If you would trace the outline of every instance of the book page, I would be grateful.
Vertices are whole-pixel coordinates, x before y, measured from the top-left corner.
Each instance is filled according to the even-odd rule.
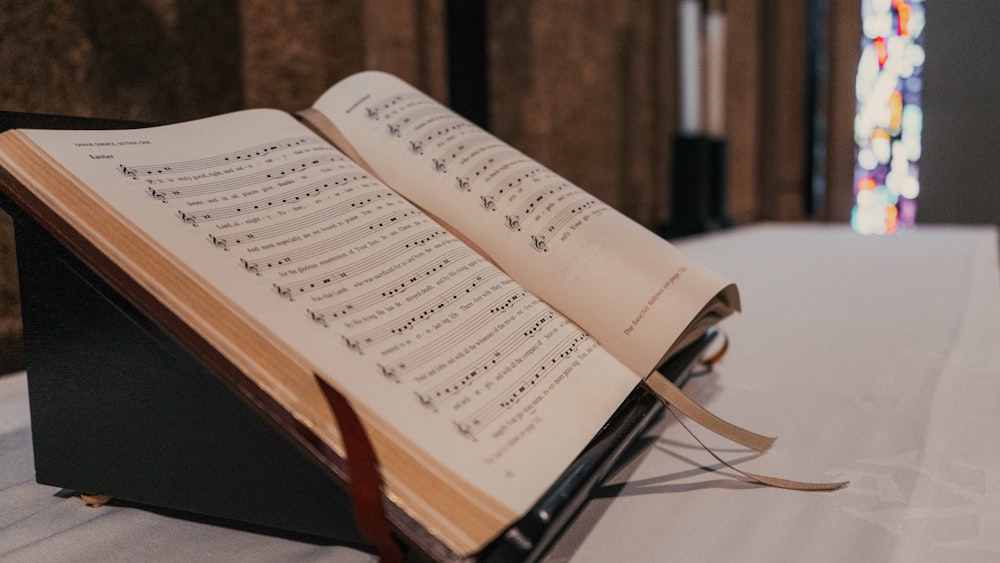
[[[739,308],[735,286],[689,259],[665,241],[565,179],[391,75],[372,71],[352,76],[331,88],[314,104],[353,152],[389,185],[467,237],[516,280],[594,335],[601,344],[638,374],[645,375],[654,369],[674,342],[716,295],[723,291],[723,314]]]
[[[403,437],[404,447],[460,490],[465,482],[495,499],[509,519],[526,511],[597,432],[639,379],[598,345],[593,337],[529,292],[418,209],[288,115],[270,110],[253,110],[174,126],[124,131],[26,131],[27,135],[125,218],[208,285],[225,295],[220,305],[244,312],[297,352],[369,415],[365,420]],[[407,482],[408,467],[395,467],[384,461],[390,493],[404,496],[419,485]]]

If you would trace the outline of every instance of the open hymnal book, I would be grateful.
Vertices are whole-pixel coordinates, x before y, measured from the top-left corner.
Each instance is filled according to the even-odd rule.
[[[276,110],[249,110],[175,125],[119,131],[18,130],[0,135],[3,188],[10,197],[103,276],[170,329],[237,370],[334,451],[343,454],[343,442],[314,375],[345,395],[363,421],[380,462],[386,497],[458,556],[477,553],[529,508],[591,440],[628,394],[662,362],[739,306],[736,288],[608,205],[394,77],[367,71],[336,84],[299,118]]]

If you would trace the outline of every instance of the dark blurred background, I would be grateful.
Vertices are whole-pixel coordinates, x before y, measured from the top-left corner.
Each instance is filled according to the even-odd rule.
[[[512,0],[305,0],[282,2],[267,0],[6,0],[0,2],[0,110],[121,119],[157,123],[181,121],[249,107],[305,108],[335,81],[361,69],[385,69],[416,85],[647,226],[656,227],[670,218],[670,144],[677,127],[677,0],[602,1]],[[726,134],[729,145],[727,215],[739,225],[760,221],[847,221],[853,201],[855,78],[861,39],[860,0],[732,0],[727,3],[726,74]],[[1000,223],[998,80],[1000,3],[987,0],[929,0],[926,37],[925,136],[918,221]],[[3,215],[0,228],[0,373],[20,368],[18,299],[11,224]]]

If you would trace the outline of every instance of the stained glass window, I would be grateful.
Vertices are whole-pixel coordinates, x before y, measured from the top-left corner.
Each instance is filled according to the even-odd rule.
[[[923,0],[862,0],[862,51],[858,66],[856,85],[857,106],[854,127],[855,140],[857,145],[854,184],[855,200],[851,218],[852,228],[864,234],[888,234],[914,225],[916,216],[916,199],[920,190],[918,164],[921,154],[921,137],[923,118],[920,102],[924,58],[923,39],[925,12]]]

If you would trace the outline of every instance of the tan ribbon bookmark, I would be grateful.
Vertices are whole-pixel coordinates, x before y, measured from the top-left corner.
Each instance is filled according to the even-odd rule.
[[[732,424],[718,417],[684,394],[679,387],[659,372],[653,372],[644,382],[648,388],[662,400],[704,427],[734,442],[762,453],[771,447],[776,438],[760,435]]]
[[[735,467],[722,459],[696,436],[674,411],[676,409],[689,418],[709,430],[734,442],[759,452],[764,452],[773,444],[775,438],[761,435],[732,424],[718,417],[684,394],[679,387],[660,373],[655,371],[644,380],[645,387],[667,404],[667,409],[701,446],[719,462],[729,468],[759,483],[778,488],[807,491],[828,491],[843,488],[848,482],[813,483],[796,481],[756,474],[744,471]]]

